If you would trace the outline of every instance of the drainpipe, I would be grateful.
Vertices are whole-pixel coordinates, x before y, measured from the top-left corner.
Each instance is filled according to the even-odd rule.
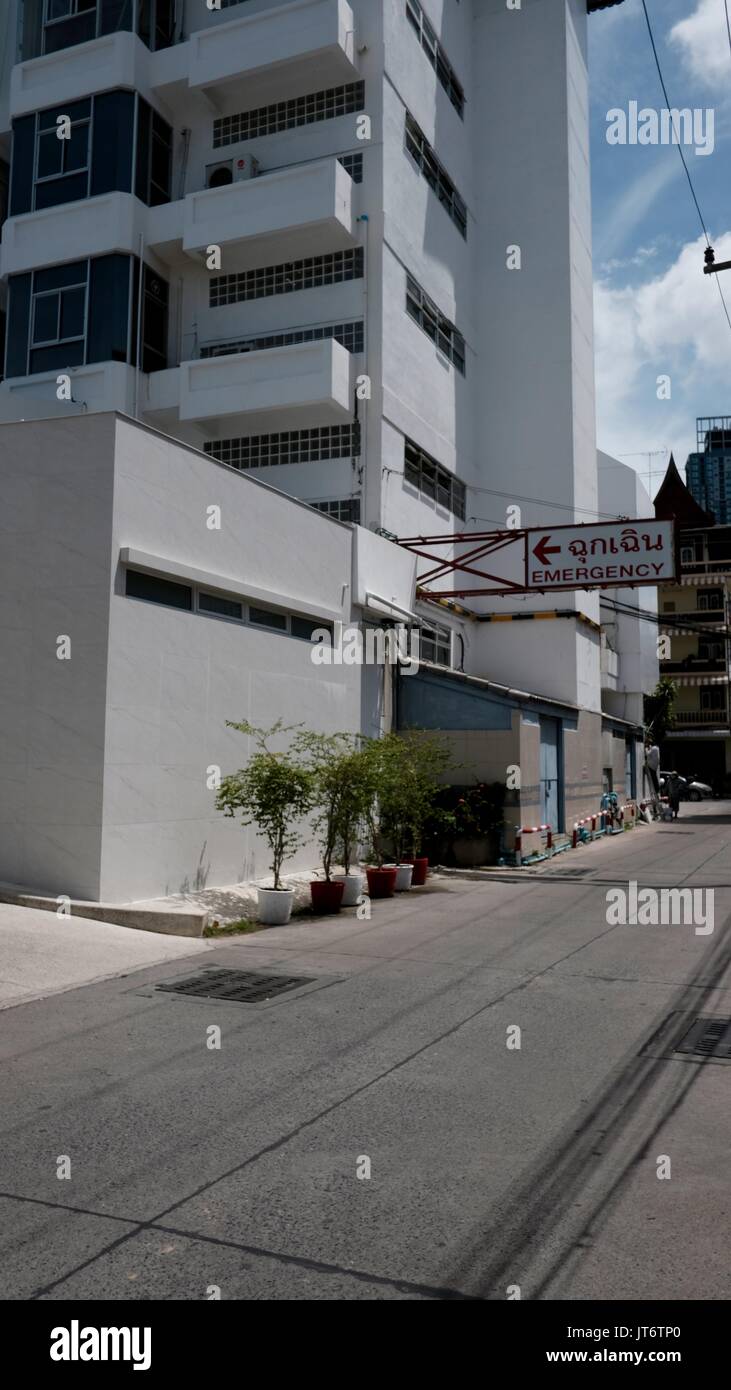
[[[369,339],[368,327],[369,303],[368,285],[370,264],[369,216],[364,213],[358,220],[365,225],[364,250],[363,309],[364,337],[364,355],[365,371],[369,375],[368,347]],[[362,418],[360,422],[361,446],[360,462],[361,476],[360,486],[361,512],[361,524],[366,525],[368,462],[367,446],[368,440],[368,400],[360,402],[362,406]]]
[[[181,131],[182,142],[181,163],[179,182],[179,192],[178,196],[179,200],[185,197],[187,177],[187,172],[191,139],[191,131],[188,127]]]

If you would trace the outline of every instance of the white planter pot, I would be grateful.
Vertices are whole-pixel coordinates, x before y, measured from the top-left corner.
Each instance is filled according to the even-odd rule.
[[[342,907],[349,907],[356,906],[363,891],[364,882],[363,875],[351,872],[345,875],[338,875],[334,876],[334,881],[343,882],[345,886],[342,902]]]
[[[395,892],[403,892],[408,891],[411,887],[413,871],[413,864],[401,864],[397,866]]]
[[[264,924],[273,926],[286,924],[290,919],[294,898],[294,889],[269,889],[260,887],[257,891],[258,895],[258,907],[259,921]]]

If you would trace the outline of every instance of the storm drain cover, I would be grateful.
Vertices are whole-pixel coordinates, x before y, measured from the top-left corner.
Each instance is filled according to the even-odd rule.
[[[160,991],[237,1002],[259,1002],[313,982],[312,977],[296,977],[249,972],[222,968],[212,968],[201,973],[177,981],[155,986]]]
[[[731,1018],[720,1018],[702,1017],[696,1019],[675,1049],[676,1052],[714,1058],[731,1059]]]

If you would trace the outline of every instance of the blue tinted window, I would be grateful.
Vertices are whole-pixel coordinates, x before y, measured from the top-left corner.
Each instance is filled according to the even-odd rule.
[[[118,361],[130,362],[128,318],[129,311],[131,260],[127,255],[117,254],[93,259],[91,263],[90,286],[89,321],[86,362]]]
[[[27,360],[28,352],[29,321],[32,285],[32,273],[9,277],[6,360],[5,371],[6,377],[26,376],[28,368]]]
[[[33,344],[55,342],[58,336],[59,312],[59,296],[56,292],[35,298],[34,305],[33,334],[32,339]]]
[[[188,611],[192,610],[192,589],[188,586],[173,582],[166,579],[131,570],[126,570],[126,595]]]
[[[243,615],[243,607],[241,603],[214,595],[200,592],[198,602],[200,611],[241,620]]]

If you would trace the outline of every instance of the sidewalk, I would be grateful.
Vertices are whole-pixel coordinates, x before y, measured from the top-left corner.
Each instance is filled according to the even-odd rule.
[[[0,903],[0,1010],[157,964],[210,950],[212,943],[138,930],[86,918],[58,917],[49,911]]]

